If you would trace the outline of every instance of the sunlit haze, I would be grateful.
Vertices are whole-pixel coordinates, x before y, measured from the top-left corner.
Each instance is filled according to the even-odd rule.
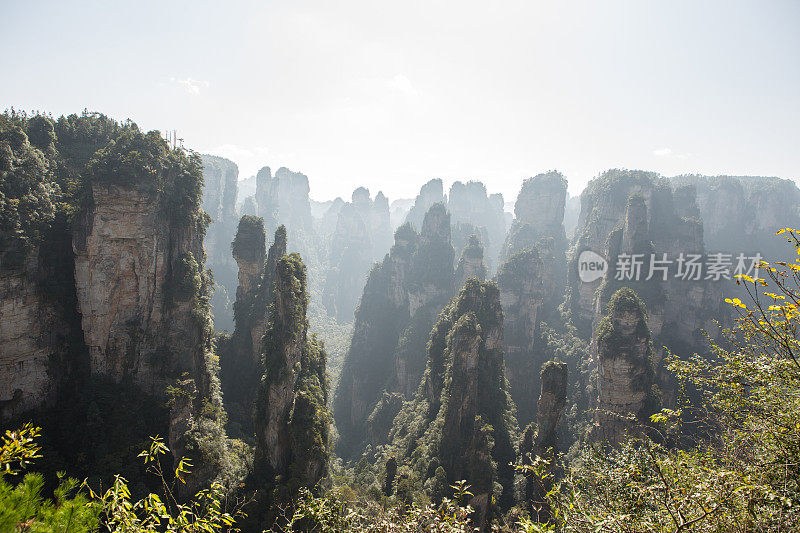
[[[393,198],[412,197],[429,178],[484,180],[490,192],[502,192],[508,202],[516,197],[522,179],[555,168],[568,177],[570,193],[577,194],[589,179],[608,168],[646,169],[669,175],[682,173],[771,175],[795,179],[800,178],[800,31],[800,3],[791,1],[571,2],[363,2],[87,2],[77,5],[59,2],[7,2],[2,8],[4,23],[0,43],[5,53],[0,99],[4,106],[62,114],[96,109],[118,119],[132,118],[143,129],[175,130],[189,148],[230,158],[240,166],[240,180],[254,174],[262,165],[285,166],[308,175],[314,200],[345,196],[360,184]]]

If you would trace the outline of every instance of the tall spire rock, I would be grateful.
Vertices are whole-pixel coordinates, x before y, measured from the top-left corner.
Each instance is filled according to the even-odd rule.
[[[513,471],[509,465],[514,459],[513,439],[516,423],[513,414],[513,402],[506,392],[503,357],[503,315],[497,285],[472,278],[468,280],[460,292],[442,312],[431,333],[428,348],[428,361],[423,379],[414,400],[406,404],[396,419],[386,457],[394,456],[414,474],[414,482],[424,486],[434,499],[447,495],[447,486],[461,479],[468,479],[474,496],[470,503],[477,512],[476,522],[482,526],[493,509],[493,501],[498,501],[501,508],[509,507],[513,500]]]
[[[308,302],[305,266],[297,253],[278,258],[275,273],[275,296],[270,311],[269,325],[265,334],[261,351],[263,375],[259,387],[253,416],[256,438],[254,470],[259,484],[258,500],[262,514],[262,524],[267,525],[280,505],[289,504],[299,488],[318,489],[317,483],[328,474],[329,417],[327,410],[326,356],[322,344],[316,337],[308,334],[307,310]]]
[[[659,401],[658,393],[654,386],[652,347],[644,304],[634,291],[627,287],[618,290],[609,301],[606,315],[598,325],[595,335],[595,349],[598,373],[598,394],[592,438],[615,445],[632,436],[641,435],[645,426],[649,423],[649,416],[656,411]]]
[[[487,270],[484,260],[484,248],[477,234],[471,235],[467,244],[463,249],[457,266],[455,275],[456,279],[456,287],[460,288],[468,278],[475,277],[482,281],[486,278]]]
[[[516,252],[531,248],[544,238],[552,238],[558,254],[562,257],[567,247],[566,233],[564,227],[564,217],[567,192],[567,181],[559,172],[551,171],[525,180],[515,203],[515,218],[504,243],[501,260],[504,261]]]
[[[266,235],[263,218],[245,214],[240,220],[235,237],[232,243],[232,254],[238,266],[238,275],[237,300],[253,290],[259,283],[263,273],[266,250]]]
[[[577,225],[575,241],[570,253],[568,274],[569,280],[568,307],[574,324],[585,338],[589,338],[595,315],[594,295],[603,281],[600,279],[588,282],[581,282],[578,273],[578,261],[581,253],[588,250],[602,255],[609,235],[624,223],[628,199],[631,195],[640,194],[649,202],[654,184],[660,177],[652,172],[621,170],[616,169],[607,171],[590,182],[581,194],[581,209]]]
[[[211,471],[222,463],[224,414],[212,345],[212,327],[209,303],[211,287],[204,266],[203,238],[208,217],[201,211],[202,170],[199,158],[186,156],[182,150],[171,150],[157,132],[143,134],[132,128],[97,152],[89,165],[91,201],[74,224],[73,244],[77,301],[93,376],[114,384],[133,384],[148,395],[166,402],[174,390],[185,391],[170,401],[169,444],[175,455],[204,455],[205,467],[198,468],[196,479],[214,477]]]
[[[526,427],[520,446],[520,460],[523,465],[533,465],[535,458],[540,457],[550,462],[547,470],[552,474],[555,469],[553,462],[557,455],[557,428],[565,409],[567,396],[568,368],[566,363],[548,360],[540,369],[541,390],[538,402],[536,427],[532,423]],[[550,478],[541,478],[530,471],[526,476],[523,496],[528,508],[529,513],[541,522],[549,522],[551,510],[546,495],[551,487]]]
[[[306,175],[281,167],[273,175],[270,167],[265,166],[256,174],[256,188],[255,201],[258,215],[263,219],[267,233],[272,233],[280,225],[285,225],[288,230],[289,239],[288,246],[290,250],[297,250],[310,264],[315,265],[320,259],[315,242],[315,234],[309,196],[309,181]]]
[[[383,390],[412,398],[425,368],[427,335],[437,316],[452,295],[454,275],[453,264],[454,253],[450,240],[450,218],[443,205],[439,203],[429,207],[422,224],[422,233],[418,234],[410,224],[403,225],[395,232],[395,243],[387,257],[371,271],[355,315],[354,333],[345,360],[333,406],[340,437],[338,450],[341,456],[348,458],[360,453],[367,439],[365,424],[383,396]],[[372,420],[380,420],[384,414],[376,413]]]
[[[539,371],[547,356],[537,344],[537,329],[548,288],[545,283],[546,275],[544,265],[535,247],[515,254],[505,262],[496,276],[505,317],[505,357],[507,373],[511,394],[518,408],[518,418],[523,425],[534,420],[536,413],[536,400],[539,389]]]
[[[286,231],[284,226],[278,226],[267,256],[265,252],[265,233],[262,219],[246,214],[241,220],[232,248],[239,267],[239,282],[236,301],[234,305],[235,329],[230,337],[221,336],[218,341],[218,351],[220,355],[221,377],[225,403],[229,416],[228,430],[232,437],[248,438],[252,433],[252,407],[261,372],[260,353],[262,337],[266,331],[269,307],[273,299],[275,272],[278,259],[286,254]]]

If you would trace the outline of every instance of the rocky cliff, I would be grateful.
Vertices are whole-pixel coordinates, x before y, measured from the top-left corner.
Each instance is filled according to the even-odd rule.
[[[239,280],[234,307],[236,328],[230,337],[219,337],[218,344],[221,367],[221,378],[226,409],[229,415],[228,432],[232,437],[252,438],[252,408],[261,373],[260,351],[262,338],[267,328],[269,306],[273,302],[275,271],[278,259],[286,254],[286,233],[284,225],[277,229],[268,254],[265,253],[265,232],[262,219],[246,215],[241,219],[232,248],[239,268]]]
[[[290,504],[300,487],[318,491],[318,482],[327,475],[328,459],[329,416],[327,412],[327,389],[324,348],[315,336],[309,335],[306,315],[308,303],[305,267],[297,253],[278,258],[275,277],[275,297],[260,353],[263,372],[253,415],[256,437],[254,479],[263,527],[278,515],[280,506]]]
[[[454,225],[461,223],[471,224],[480,232],[485,250],[485,261],[490,272],[494,272],[497,268],[500,251],[505,234],[505,224],[503,206],[503,197],[499,194],[488,195],[484,184],[478,181],[470,181],[466,183],[457,180],[450,189],[447,201],[447,209]],[[463,245],[454,239],[454,244],[459,254]]]
[[[684,175],[670,178],[673,187],[690,186],[696,190],[696,204],[705,229],[705,244],[709,251],[731,253],[745,252],[750,253],[760,252],[762,256],[782,259],[785,251],[781,241],[773,237],[776,231],[785,227],[796,227],[800,222],[800,189],[790,180],[772,177]]]
[[[79,333],[79,319],[75,307],[71,236],[63,213],[57,213],[57,202],[64,202],[64,197],[55,172],[57,154],[54,124],[44,117],[35,117],[28,121],[4,114],[0,118],[0,256],[0,421],[5,421],[24,412],[55,401],[58,389],[70,370],[69,361],[75,364],[86,359],[77,353],[83,349]]]
[[[459,288],[464,285],[467,279],[475,277],[482,281],[485,280],[487,273],[487,268],[484,262],[484,248],[479,236],[473,233],[463,249],[455,273],[455,286]]]
[[[552,238],[559,255],[565,254],[567,243],[564,222],[567,182],[559,172],[551,171],[525,180],[515,203],[515,218],[504,243],[501,258],[502,262],[515,253],[532,247],[543,238]]]
[[[41,182],[21,206],[35,198],[39,205],[22,227],[22,239],[31,237],[15,273],[2,269],[4,301],[18,322],[14,330],[0,331],[3,355],[12,354],[16,369],[1,386],[30,408],[49,400],[57,403],[55,410],[30,412],[26,415],[43,425],[55,450],[77,475],[102,475],[111,463],[129,466],[131,444],[158,432],[167,436],[173,454],[190,456],[197,466],[186,490],[192,490],[221,473],[226,459],[226,446],[222,424],[224,419],[213,347],[209,304],[210,280],[203,266],[205,258],[202,245],[208,218],[200,209],[202,174],[199,158],[169,147],[157,132],[141,133],[134,123],[119,124],[99,114],[84,113],[52,121],[44,116],[26,120],[47,125],[50,142],[44,173],[58,189]],[[26,227],[48,213],[54,216],[31,232]],[[13,257],[14,247],[4,247],[3,261]],[[20,336],[17,327],[28,327],[33,337]],[[40,364],[47,353],[47,369]],[[139,410],[138,421],[131,415]]]
[[[505,361],[510,392],[518,408],[518,418],[525,426],[536,418],[536,399],[539,392],[539,371],[547,356],[544,350],[537,343],[537,331],[547,291],[545,268],[536,247],[515,254],[502,266],[496,277],[505,316]]]
[[[441,179],[432,179],[421,187],[420,192],[417,196],[412,207],[406,216],[405,221],[411,224],[418,232],[421,227],[425,215],[432,205],[445,202],[443,184]]]
[[[425,341],[438,313],[447,302],[453,292],[453,249],[450,243],[450,218],[442,204],[435,204],[426,212],[420,235],[408,224],[400,227],[395,234],[395,244],[382,263],[374,267],[369,276],[356,313],[353,337],[347,353],[334,403],[334,414],[340,435],[339,453],[346,458],[358,453],[366,438],[364,422],[376,407],[384,389],[410,397],[414,394],[425,367]]]
[[[529,425],[524,432],[519,452],[521,465],[533,466],[537,457],[548,461],[545,471],[552,476],[556,472],[555,461],[558,451],[557,428],[566,407],[568,375],[568,367],[566,363],[548,360],[540,369],[541,391],[538,401],[536,426]],[[522,496],[527,504],[529,513],[541,522],[548,522],[551,517],[551,509],[546,497],[547,492],[552,488],[552,477],[541,476],[534,472],[527,472]]]
[[[238,175],[238,168],[235,163],[225,158],[203,154],[201,158],[203,169],[203,190],[201,207],[211,218],[203,244],[207,258],[206,265],[212,270],[214,277],[214,293],[212,299],[215,329],[220,330],[233,330],[233,302],[235,298],[236,276],[236,265],[230,251],[230,246],[236,231],[238,218],[236,210]]]
[[[570,290],[568,298],[568,305],[573,322],[584,337],[590,336],[591,326],[595,315],[594,296],[602,281],[581,282],[578,275],[578,259],[583,251],[590,250],[602,256],[609,236],[614,229],[622,226],[629,197],[633,194],[641,194],[648,203],[654,183],[659,179],[658,174],[651,172],[622,170],[614,169],[605,172],[590,182],[581,194],[581,208],[574,240],[570,253],[568,269],[568,282]]]
[[[513,472],[509,464],[515,455],[512,445],[516,422],[513,416],[513,403],[506,392],[503,357],[503,317],[499,291],[493,283],[480,281],[472,278],[441,314],[431,333],[426,370],[415,398],[406,404],[396,418],[386,455],[395,457],[414,477],[414,482],[423,486],[435,500],[448,495],[449,486],[462,478],[470,481],[472,496],[470,503],[476,511],[476,524],[482,525],[497,503],[502,509],[513,501]]]
[[[598,374],[598,394],[592,438],[615,445],[628,438],[643,434],[649,422],[649,416],[658,409],[659,402],[658,391],[654,388],[653,355],[649,328],[644,304],[632,289],[622,288],[613,295],[606,308],[606,314],[595,331],[595,352]]]
[[[388,201],[380,191],[373,201],[370,197],[368,189],[360,188],[353,192],[352,201],[342,205],[339,209],[335,229],[330,242],[328,256],[328,267],[325,277],[322,301],[329,315],[334,316],[340,324],[353,321],[353,313],[368,273],[374,261],[381,259],[389,249],[391,242]]]

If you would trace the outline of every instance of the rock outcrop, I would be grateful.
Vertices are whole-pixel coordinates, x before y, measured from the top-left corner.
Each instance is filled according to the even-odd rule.
[[[262,219],[245,214],[241,219],[233,245],[233,253],[239,266],[239,282],[234,310],[236,327],[231,337],[219,337],[218,350],[220,356],[221,376],[225,405],[229,416],[228,431],[232,437],[249,438],[252,434],[252,407],[261,374],[261,341],[267,327],[269,307],[273,300],[275,273],[278,259],[286,254],[286,231],[283,225],[277,229],[268,254],[265,254],[265,232]]]
[[[583,251],[589,250],[602,255],[610,233],[623,225],[628,199],[632,194],[641,194],[648,200],[658,175],[652,172],[620,170],[616,169],[607,171],[590,182],[581,194],[581,209],[575,236],[575,240],[570,252],[568,276],[569,292],[568,305],[573,322],[583,336],[589,338],[595,314],[594,296],[602,281],[581,282],[578,275],[578,259]]]
[[[261,350],[263,372],[253,415],[256,437],[254,471],[262,526],[268,526],[278,513],[280,506],[290,504],[300,488],[319,490],[318,482],[327,475],[328,459],[329,416],[327,410],[326,358],[323,346],[313,335],[309,335],[306,315],[308,302],[305,265],[296,253],[277,259],[275,280],[275,299],[270,311],[269,326],[265,334]]]
[[[516,404],[518,411],[517,416],[521,423],[526,425],[534,420],[536,415],[536,399],[539,392],[539,371],[547,356],[536,343],[538,324],[547,293],[545,268],[536,247],[515,254],[503,264],[496,277],[505,316],[505,361],[510,393]]]
[[[531,424],[525,430],[520,447],[520,464],[532,466],[538,456],[547,461],[546,470],[552,476],[556,469],[553,462],[557,455],[557,428],[565,409],[567,396],[568,367],[565,362],[549,361],[542,365],[540,374],[541,382],[541,391],[538,402],[536,428]],[[529,513],[541,522],[548,522],[551,518],[551,509],[546,497],[547,492],[552,488],[552,477],[539,476],[534,472],[528,472],[525,476],[523,495]]]
[[[67,320],[68,312],[58,301],[48,297],[46,281],[39,265],[40,250],[37,246],[29,255],[21,269],[0,269],[0,377],[0,420],[7,420],[34,408],[53,403],[61,380],[65,377],[67,368],[58,369],[57,363],[64,360],[69,348],[70,325]]]
[[[340,206],[334,231],[329,248],[328,259],[329,266],[326,275],[322,301],[329,315],[334,316],[340,324],[353,321],[353,314],[370,268],[375,261],[383,257],[389,249],[391,242],[388,201],[380,191],[372,201],[368,189],[360,188],[353,192],[352,201]]]
[[[0,228],[0,290],[4,291],[0,335],[0,361],[10,360],[13,371],[0,375],[0,387],[3,416],[20,414],[20,410],[34,408],[24,416],[43,426],[51,445],[76,475],[105,476],[110,464],[130,464],[132,450],[149,435],[164,434],[174,455],[192,459],[196,467],[184,488],[189,493],[218,476],[226,468],[227,446],[222,425],[225,418],[212,344],[213,331],[209,303],[212,285],[204,267],[203,241],[209,217],[200,209],[203,181],[200,160],[179,149],[172,149],[157,132],[142,133],[132,121],[120,124],[100,114],[86,113],[52,120],[43,116],[31,118],[3,116],[0,120],[0,153],[6,156],[5,144],[15,147],[3,160],[2,200],[4,216]],[[36,159],[20,164],[28,140],[17,131],[7,143],[6,122],[33,125]],[[7,185],[26,186],[30,189],[21,202],[11,202]],[[34,409],[44,403],[54,403],[53,410]],[[38,167],[36,179],[23,174]],[[20,218],[17,206],[28,211]]]
[[[561,257],[566,252],[567,244],[564,222],[565,206],[567,194],[567,180],[558,172],[552,171],[525,180],[515,203],[515,218],[504,244],[500,261],[504,261],[516,252],[531,248],[544,238],[553,238],[555,248]]]
[[[338,452],[344,457],[351,457],[360,451],[366,440],[364,423],[374,410],[384,391],[400,393],[407,398],[413,397],[425,367],[425,345],[427,335],[438,314],[452,295],[454,278],[453,261],[454,252],[450,240],[450,218],[442,204],[435,204],[426,212],[420,235],[408,224],[401,226],[395,234],[395,244],[383,262],[375,266],[369,276],[356,313],[353,337],[347,353],[333,406],[340,437]]]
[[[598,394],[592,438],[616,445],[628,438],[644,434],[650,416],[657,410],[659,401],[657,389],[654,388],[653,355],[649,328],[644,304],[632,289],[622,288],[613,295],[607,306],[607,313],[597,327],[594,340],[598,374]]]
[[[783,227],[797,227],[800,223],[800,190],[792,180],[770,177],[744,176],[717,176],[683,175],[669,179],[676,189],[689,186],[695,189],[697,210],[704,225],[705,246],[712,252],[760,254],[765,257],[785,259],[785,248],[781,240],[773,237],[774,233]]]
[[[470,278],[475,277],[482,281],[486,279],[487,269],[484,263],[484,248],[477,234],[471,235],[467,244],[463,249],[456,269],[455,278],[455,286],[460,288]]]
[[[510,464],[515,456],[512,444],[516,423],[512,414],[514,404],[506,392],[503,357],[503,315],[497,285],[471,278],[441,314],[431,333],[425,374],[414,400],[407,403],[396,418],[386,455],[395,457],[416,476],[415,483],[422,484],[435,500],[448,495],[448,486],[463,478],[470,481],[472,496],[470,503],[476,511],[475,523],[482,528],[497,503],[500,508],[507,508],[513,502],[513,472]]]
[[[451,187],[448,195],[447,208],[450,213],[454,225],[461,223],[471,224],[480,233],[485,250],[485,260],[488,270],[493,272],[497,269],[500,252],[505,235],[504,204],[502,194],[496,194],[488,195],[484,184],[478,181],[470,181],[466,183],[456,181]],[[463,245],[454,239],[456,250],[460,252]]]
[[[405,221],[413,226],[418,231],[421,229],[424,217],[430,207],[437,203],[441,203],[445,202],[443,184],[441,179],[432,179],[421,187],[420,192],[417,196],[412,207],[406,216]]]
[[[292,171],[284,167],[279,168],[273,176],[270,167],[266,166],[257,172],[255,201],[258,215],[263,219],[267,233],[272,234],[280,224],[286,226],[289,237],[288,246],[290,250],[298,251],[312,270],[318,268],[321,260],[320,247],[316,241],[309,196],[309,182],[307,176],[301,173]]]

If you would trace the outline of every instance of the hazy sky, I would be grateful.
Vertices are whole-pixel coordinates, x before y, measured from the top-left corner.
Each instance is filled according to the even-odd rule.
[[[242,179],[266,164],[301,171],[309,176],[312,198],[346,197],[360,184],[393,198],[413,196],[429,178],[485,180],[488,189],[514,200],[522,179],[553,168],[565,173],[575,194],[596,174],[611,167],[653,170],[669,175],[686,172],[772,175],[800,179],[800,1],[654,1],[518,2],[418,1],[220,2],[25,2],[0,0],[2,66],[0,106],[64,114],[89,108],[119,119],[131,118],[144,129],[176,129],[188,147],[229,157],[239,164]]]

